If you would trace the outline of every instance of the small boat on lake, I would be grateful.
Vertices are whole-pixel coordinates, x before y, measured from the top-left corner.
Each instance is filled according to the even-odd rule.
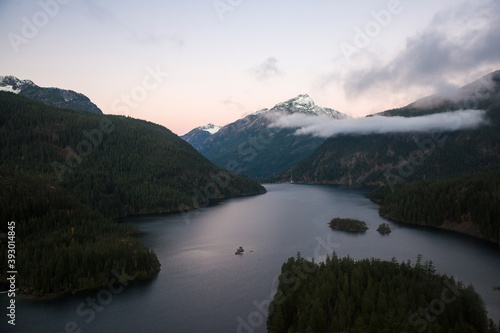
[[[241,246],[236,250],[235,255],[239,255],[243,254],[244,250]]]

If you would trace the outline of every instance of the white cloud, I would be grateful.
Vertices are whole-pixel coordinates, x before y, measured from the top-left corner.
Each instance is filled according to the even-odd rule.
[[[277,65],[278,61],[275,57],[268,57],[265,61],[253,69],[254,74],[258,80],[265,80],[273,76],[278,75],[281,73],[281,72]]]
[[[389,91],[393,95],[399,92],[407,92],[411,89],[416,89],[428,93],[445,93],[456,88],[464,82],[498,68],[500,64],[500,21],[497,16],[500,11],[500,2],[496,0],[460,1],[454,6],[436,14],[428,26],[417,34],[407,38],[404,48],[388,60],[365,51],[367,64],[354,68],[343,73],[333,73],[319,81],[327,84],[332,80],[341,80],[346,94],[350,98],[361,94],[374,95]]]
[[[418,117],[388,117],[378,116],[354,119],[339,120],[326,117],[310,116],[297,113],[290,115],[284,115],[280,116],[271,123],[269,127],[288,128],[297,128],[295,135],[305,135],[309,134],[314,136],[326,138],[342,134],[356,134],[360,135],[390,133],[422,132],[435,130],[452,131],[477,127],[488,123],[485,118],[486,112],[482,110],[462,110],[458,111],[441,113]]]

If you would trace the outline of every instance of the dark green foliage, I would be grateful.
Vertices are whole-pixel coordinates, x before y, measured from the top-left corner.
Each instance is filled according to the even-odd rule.
[[[185,142],[164,127],[143,121],[129,118],[58,109],[9,93],[0,92],[0,204],[1,233],[6,233],[6,221],[16,221],[19,274],[19,285],[23,293],[41,296],[51,294],[98,287],[108,283],[113,271],[122,271],[137,278],[150,276],[159,270],[159,264],[155,254],[131,237],[137,230],[133,227],[112,222],[115,218],[128,215],[178,211],[194,208],[212,199],[266,192],[264,188],[248,178],[229,173],[216,167]],[[2,241],[0,282],[5,282],[6,248]]]
[[[485,110],[489,124],[473,129],[450,132],[431,132],[394,134],[350,135],[340,135],[328,139],[310,155],[282,174],[278,180],[289,180],[291,172],[295,182],[340,183],[346,183],[350,177],[354,184],[363,184],[372,185],[385,183],[389,184],[413,180],[458,176],[463,174],[500,168],[500,72],[497,78],[494,92],[488,95],[490,97],[478,101],[474,108]],[[412,117],[462,109],[467,105],[452,104],[442,105],[435,108],[417,109],[413,107],[407,107],[388,112],[384,115]],[[461,118],[452,115],[442,121],[460,123]]]
[[[365,222],[353,219],[343,218],[334,218],[329,222],[329,226],[333,229],[352,232],[363,232],[369,229],[367,227]]]
[[[220,167],[227,168],[260,180],[271,178],[286,170],[312,153],[324,140],[310,135],[294,136],[295,129],[267,128],[271,121],[261,116],[250,115],[227,126],[220,132],[207,139],[199,149],[202,154]]]
[[[84,95],[73,91],[56,88],[45,88],[34,85],[28,85],[18,94],[33,100],[38,101],[50,106],[80,111],[86,111],[98,114],[102,114],[102,111]]]
[[[500,216],[500,170],[473,174],[445,180],[419,181],[396,184],[393,192],[389,186],[383,186],[371,192],[370,198],[381,205],[379,212],[382,216],[399,221],[417,224],[428,225],[439,227],[443,225],[447,228],[459,231],[494,242],[499,242]]]
[[[424,332],[497,332],[496,327],[487,318],[484,303],[471,285],[467,287],[451,278],[435,273],[431,263],[421,264],[420,260],[413,267],[410,262],[398,264],[394,258],[391,262],[374,259],[355,261],[350,258],[339,258],[334,254],[323,263],[316,264],[301,258],[291,258],[282,266],[277,292],[269,307],[267,326],[269,333],[306,332]]]
[[[160,270],[160,264],[155,254],[131,236],[138,232],[132,225],[113,222],[60,187],[47,184],[39,179],[19,174],[14,175],[0,172],[0,201],[0,217],[3,222],[1,231],[5,233],[6,221],[16,221],[16,246],[17,284],[22,294],[37,296],[46,296],[105,286],[112,280],[113,272],[124,273],[137,279],[149,278]],[[6,242],[1,242],[0,278],[5,283],[7,269]]]
[[[382,223],[382,225],[381,223],[377,229],[378,232],[382,234],[386,234],[391,233],[391,230],[388,224],[386,223]]]

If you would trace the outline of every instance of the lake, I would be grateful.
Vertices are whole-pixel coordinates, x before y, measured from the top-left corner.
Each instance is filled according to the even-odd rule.
[[[154,250],[162,264],[161,271],[155,279],[149,282],[130,283],[125,279],[121,288],[98,290],[74,295],[51,301],[39,302],[17,299],[16,332],[96,332],[266,332],[266,307],[277,286],[277,277],[284,262],[299,251],[304,258],[324,259],[327,253],[336,252],[338,256],[349,256],[355,259],[374,257],[389,260],[394,257],[399,261],[416,260],[418,254],[423,254],[423,261],[432,260],[438,272],[451,275],[467,284],[472,283],[484,300],[490,315],[497,323],[500,318],[500,292],[493,292],[491,287],[500,285],[500,247],[496,245],[452,232],[422,227],[404,225],[388,221],[378,216],[378,205],[366,199],[367,189],[344,189],[331,186],[281,184],[266,186],[268,194],[225,200],[212,206],[184,214],[131,218],[127,221],[138,225],[143,234],[139,237],[144,244]],[[327,224],[334,216],[364,220],[370,229],[361,235],[331,230]],[[376,230],[379,224],[387,221],[393,232],[388,235],[380,235]],[[2,332],[13,331],[3,318],[1,326]],[[241,256],[233,254],[240,245],[246,250]],[[1,295],[2,309],[7,302],[7,295]],[[99,303],[91,305],[92,299],[97,299]]]

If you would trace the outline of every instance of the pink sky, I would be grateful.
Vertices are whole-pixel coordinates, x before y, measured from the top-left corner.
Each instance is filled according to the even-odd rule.
[[[313,3],[296,0],[272,3],[261,0],[235,2],[219,1],[149,1],[147,7],[134,1],[66,0],[43,0],[39,2],[1,2],[0,7],[0,30],[3,36],[0,40],[0,75],[13,75],[23,79],[30,79],[40,86],[54,86],[84,93],[106,113],[127,115],[161,124],[181,135],[195,127],[209,123],[224,125],[262,108],[269,108],[280,102],[305,93],[309,94],[318,105],[332,108],[356,117],[404,105],[429,94],[462,85],[500,67],[498,8],[498,1],[404,0],[343,2],[321,0]]]

